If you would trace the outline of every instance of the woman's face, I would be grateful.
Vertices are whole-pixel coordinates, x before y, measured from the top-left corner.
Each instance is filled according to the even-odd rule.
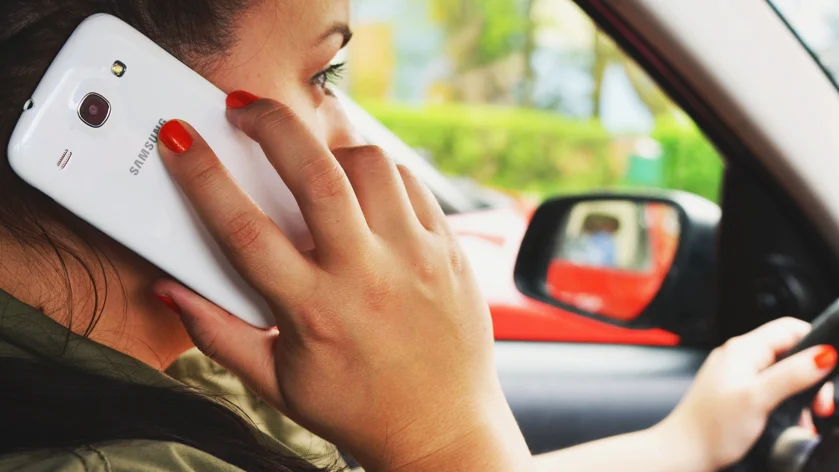
[[[254,7],[244,13],[238,21],[237,41],[225,57],[207,74],[207,78],[224,91],[244,90],[259,96],[278,100],[294,109],[311,129],[331,149],[360,144],[353,136],[352,127],[340,109],[336,99],[328,92],[328,80],[335,56],[347,43],[351,35],[349,25],[349,0],[254,0]]]

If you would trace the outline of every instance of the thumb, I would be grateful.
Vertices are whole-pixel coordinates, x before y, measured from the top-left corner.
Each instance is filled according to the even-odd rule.
[[[277,329],[261,330],[246,323],[174,281],[164,280],[154,284],[153,289],[154,293],[179,315],[192,341],[199,350],[241,379],[254,393],[278,407],[278,391],[275,360],[274,355],[276,343],[280,341]]]
[[[816,385],[827,377],[837,364],[837,352],[832,346],[817,346],[798,353],[771,366],[762,372],[760,377],[770,410],[774,410],[785,400]]]

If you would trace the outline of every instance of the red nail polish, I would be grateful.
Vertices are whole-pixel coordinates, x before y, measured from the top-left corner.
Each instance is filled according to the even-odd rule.
[[[182,311],[175,303],[171,298],[165,295],[157,295],[156,297],[159,301],[165,305],[171,310],[180,316],[183,314]]]
[[[826,412],[825,412],[827,417],[831,417],[835,415],[835,404],[833,401],[833,399],[831,399],[831,402]]]
[[[814,359],[816,366],[820,369],[828,369],[832,368],[836,365],[838,356],[836,350],[831,346],[822,346],[819,350]]]
[[[228,108],[237,109],[245,107],[260,99],[258,97],[248,92],[244,91],[234,91],[228,95],[226,100],[226,104]]]
[[[190,149],[194,142],[193,138],[182,124],[176,120],[172,120],[164,124],[159,133],[159,139],[167,148],[176,153],[180,154],[185,152]]]

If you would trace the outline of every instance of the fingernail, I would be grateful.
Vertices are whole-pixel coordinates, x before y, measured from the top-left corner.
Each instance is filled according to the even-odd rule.
[[[226,103],[228,108],[236,109],[245,107],[260,99],[257,96],[245,91],[235,91],[231,93],[227,96]]]
[[[835,366],[837,362],[837,353],[836,349],[831,346],[824,346],[820,348],[818,353],[814,358],[816,366],[820,369],[826,370]]]
[[[165,123],[159,133],[159,140],[170,150],[178,154],[183,153],[190,149],[194,142],[192,137],[183,125],[178,120],[172,120]]]
[[[825,413],[827,417],[831,417],[834,416],[835,412],[835,404],[833,399],[831,399],[831,402]]]
[[[182,310],[176,305],[172,298],[168,296],[160,294],[162,295],[156,295],[156,298],[162,303],[179,316],[183,314]]]

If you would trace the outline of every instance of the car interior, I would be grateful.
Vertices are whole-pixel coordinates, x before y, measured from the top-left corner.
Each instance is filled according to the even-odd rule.
[[[657,81],[694,120],[727,159],[721,202],[722,214],[703,256],[714,262],[706,275],[710,283],[698,289],[714,304],[699,322],[674,322],[684,339],[680,347],[497,342],[496,351],[501,379],[509,400],[534,454],[649,427],[664,418],[678,404],[710,349],[778,317],[790,316],[811,321],[839,297],[839,288],[832,284],[839,274],[838,239],[828,237],[839,228],[839,188],[834,182],[838,171],[829,156],[839,151],[839,140],[827,124],[839,124],[839,106],[835,87],[788,27],[767,2],[639,0],[581,0],[576,3]],[[518,266],[533,264],[532,252],[542,250],[540,238],[525,238]],[[749,457],[733,470],[767,470],[766,457]],[[669,298],[682,296],[680,289],[665,283],[649,309]],[[828,460],[796,470],[832,470]],[[744,17],[753,23],[746,38],[738,24]],[[817,423],[828,444],[832,424]],[[794,82],[796,90],[784,98],[777,93]]]
[[[678,335],[678,346],[497,340],[494,347],[500,382],[532,453],[540,454],[651,427],[664,419],[679,404],[711,350],[772,320],[788,316],[811,322],[839,301],[839,203],[839,90],[793,29],[768,0],[573,0],[623,51],[637,63],[699,128],[726,160],[719,205],[685,192],[613,191],[553,198],[543,203],[533,215],[517,257],[514,277],[517,290],[531,299],[598,322],[633,330],[661,330]],[[654,244],[664,244],[651,234],[646,205],[662,205],[675,211],[678,226],[671,234],[678,243],[659,279],[638,281],[655,292],[633,316],[604,316],[602,306],[574,303],[549,292],[549,266],[567,237],[582,237],[591,215],[614,222],[613,235],[630,248],[615,266],[616,272],[653,273],[658,255]],[[385,149],[398,163],[407,165],[428,186],[448,216],[505,206],[508,197],[444,175],[338,89],[336,95],[366,140]],[[785,435],[797,424],[785,417],[778,429],[767,430],[754,450],[732,472],[821,472],[839,467],[839,417],[815,420],[820,440]]]

